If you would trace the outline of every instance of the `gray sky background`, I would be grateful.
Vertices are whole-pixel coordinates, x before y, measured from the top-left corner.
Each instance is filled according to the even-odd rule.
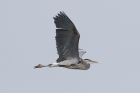
[[[140,93],[140,28],[140,0],[66,0],[4,0],[0,0],[0,93]],[[96,65],[92,65],[90,69],[86,71],[76,70],[71,70],[63,68],[51,68],[33,69],[33,65],[34,66],[40,63],[47,64],[55,62],[58,57],[56,49],[55,40],[55,27],[54,23],[53,18],[60,11],[64,11],[70,18],[73,21],[81,35],[80,41],[79,48],[84,49],[88,52],[82,58],[87,58],[101,62],[103,64]]]

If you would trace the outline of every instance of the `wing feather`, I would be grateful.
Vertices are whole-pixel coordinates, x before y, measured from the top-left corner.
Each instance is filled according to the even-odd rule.
[[[85,55],[86,51],[82,49],[79,49],[79,56],[81,59],[84,53]]]
[[[77,64],[79,60],[78,44],[79,42],[80,35],[75,26],[73,23],[64,12],[60,12],[55,18],[54,16],[54,22],[57,28],[56,31],[56,41],[57,49],[59,57],[57,60],[57,62],[60,62],[65,60],[69,60],[75,58],[77,59]]]

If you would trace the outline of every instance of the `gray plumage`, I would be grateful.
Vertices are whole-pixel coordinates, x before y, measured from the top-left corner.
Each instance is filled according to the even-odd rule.
[[[66,60],[70,60],[74,58],[77,58],[74,60],[77,60],[77,62],[75,63],[74,61],[71,63],[75,64],[79,62],[78,61],[79,61],[78,46],[79,38],[80,36],[76,28],[73,23],[67,16],[65,13],[59,12],[61,13],[57,15],[59,16],[54,17],[54,22],[56,26],[59,29],[56,29],[56,41],[57,49],[59,57],[57,60],[57,62],[60,62]]]
[[[57,30],[56,28],[56,35],[55,40],[56,38],[56,44],[57,52],[59,56],[59,58],[55,61],[57,62],[47,65],[43,65],[39,64],[38,66],[35,66],[35,68],[50,67],[62,67],[72,69],[77,69],[86,70],[90,68],[90,64],[94,63],[98,63],[98,62],[90,60],[91,59],[82,59],[82,55],[87,52],[83,50],[78,47],[80,35],[74,24],[64,12],[60,12],[57,16],[53,17],[54,18],[54,22],[56,26]]]

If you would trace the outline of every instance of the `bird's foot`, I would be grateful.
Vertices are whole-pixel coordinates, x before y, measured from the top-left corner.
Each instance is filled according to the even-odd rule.
[[[38,64],[37,66],[34,66],[34,70],[36,68],[42,68],[42,64]]]

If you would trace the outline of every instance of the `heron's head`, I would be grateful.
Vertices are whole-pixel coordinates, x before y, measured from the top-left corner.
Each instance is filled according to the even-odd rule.
[[[95,61],[88,59],[84,59],[87,63],[92,64],[100,64],[100,62]]]

